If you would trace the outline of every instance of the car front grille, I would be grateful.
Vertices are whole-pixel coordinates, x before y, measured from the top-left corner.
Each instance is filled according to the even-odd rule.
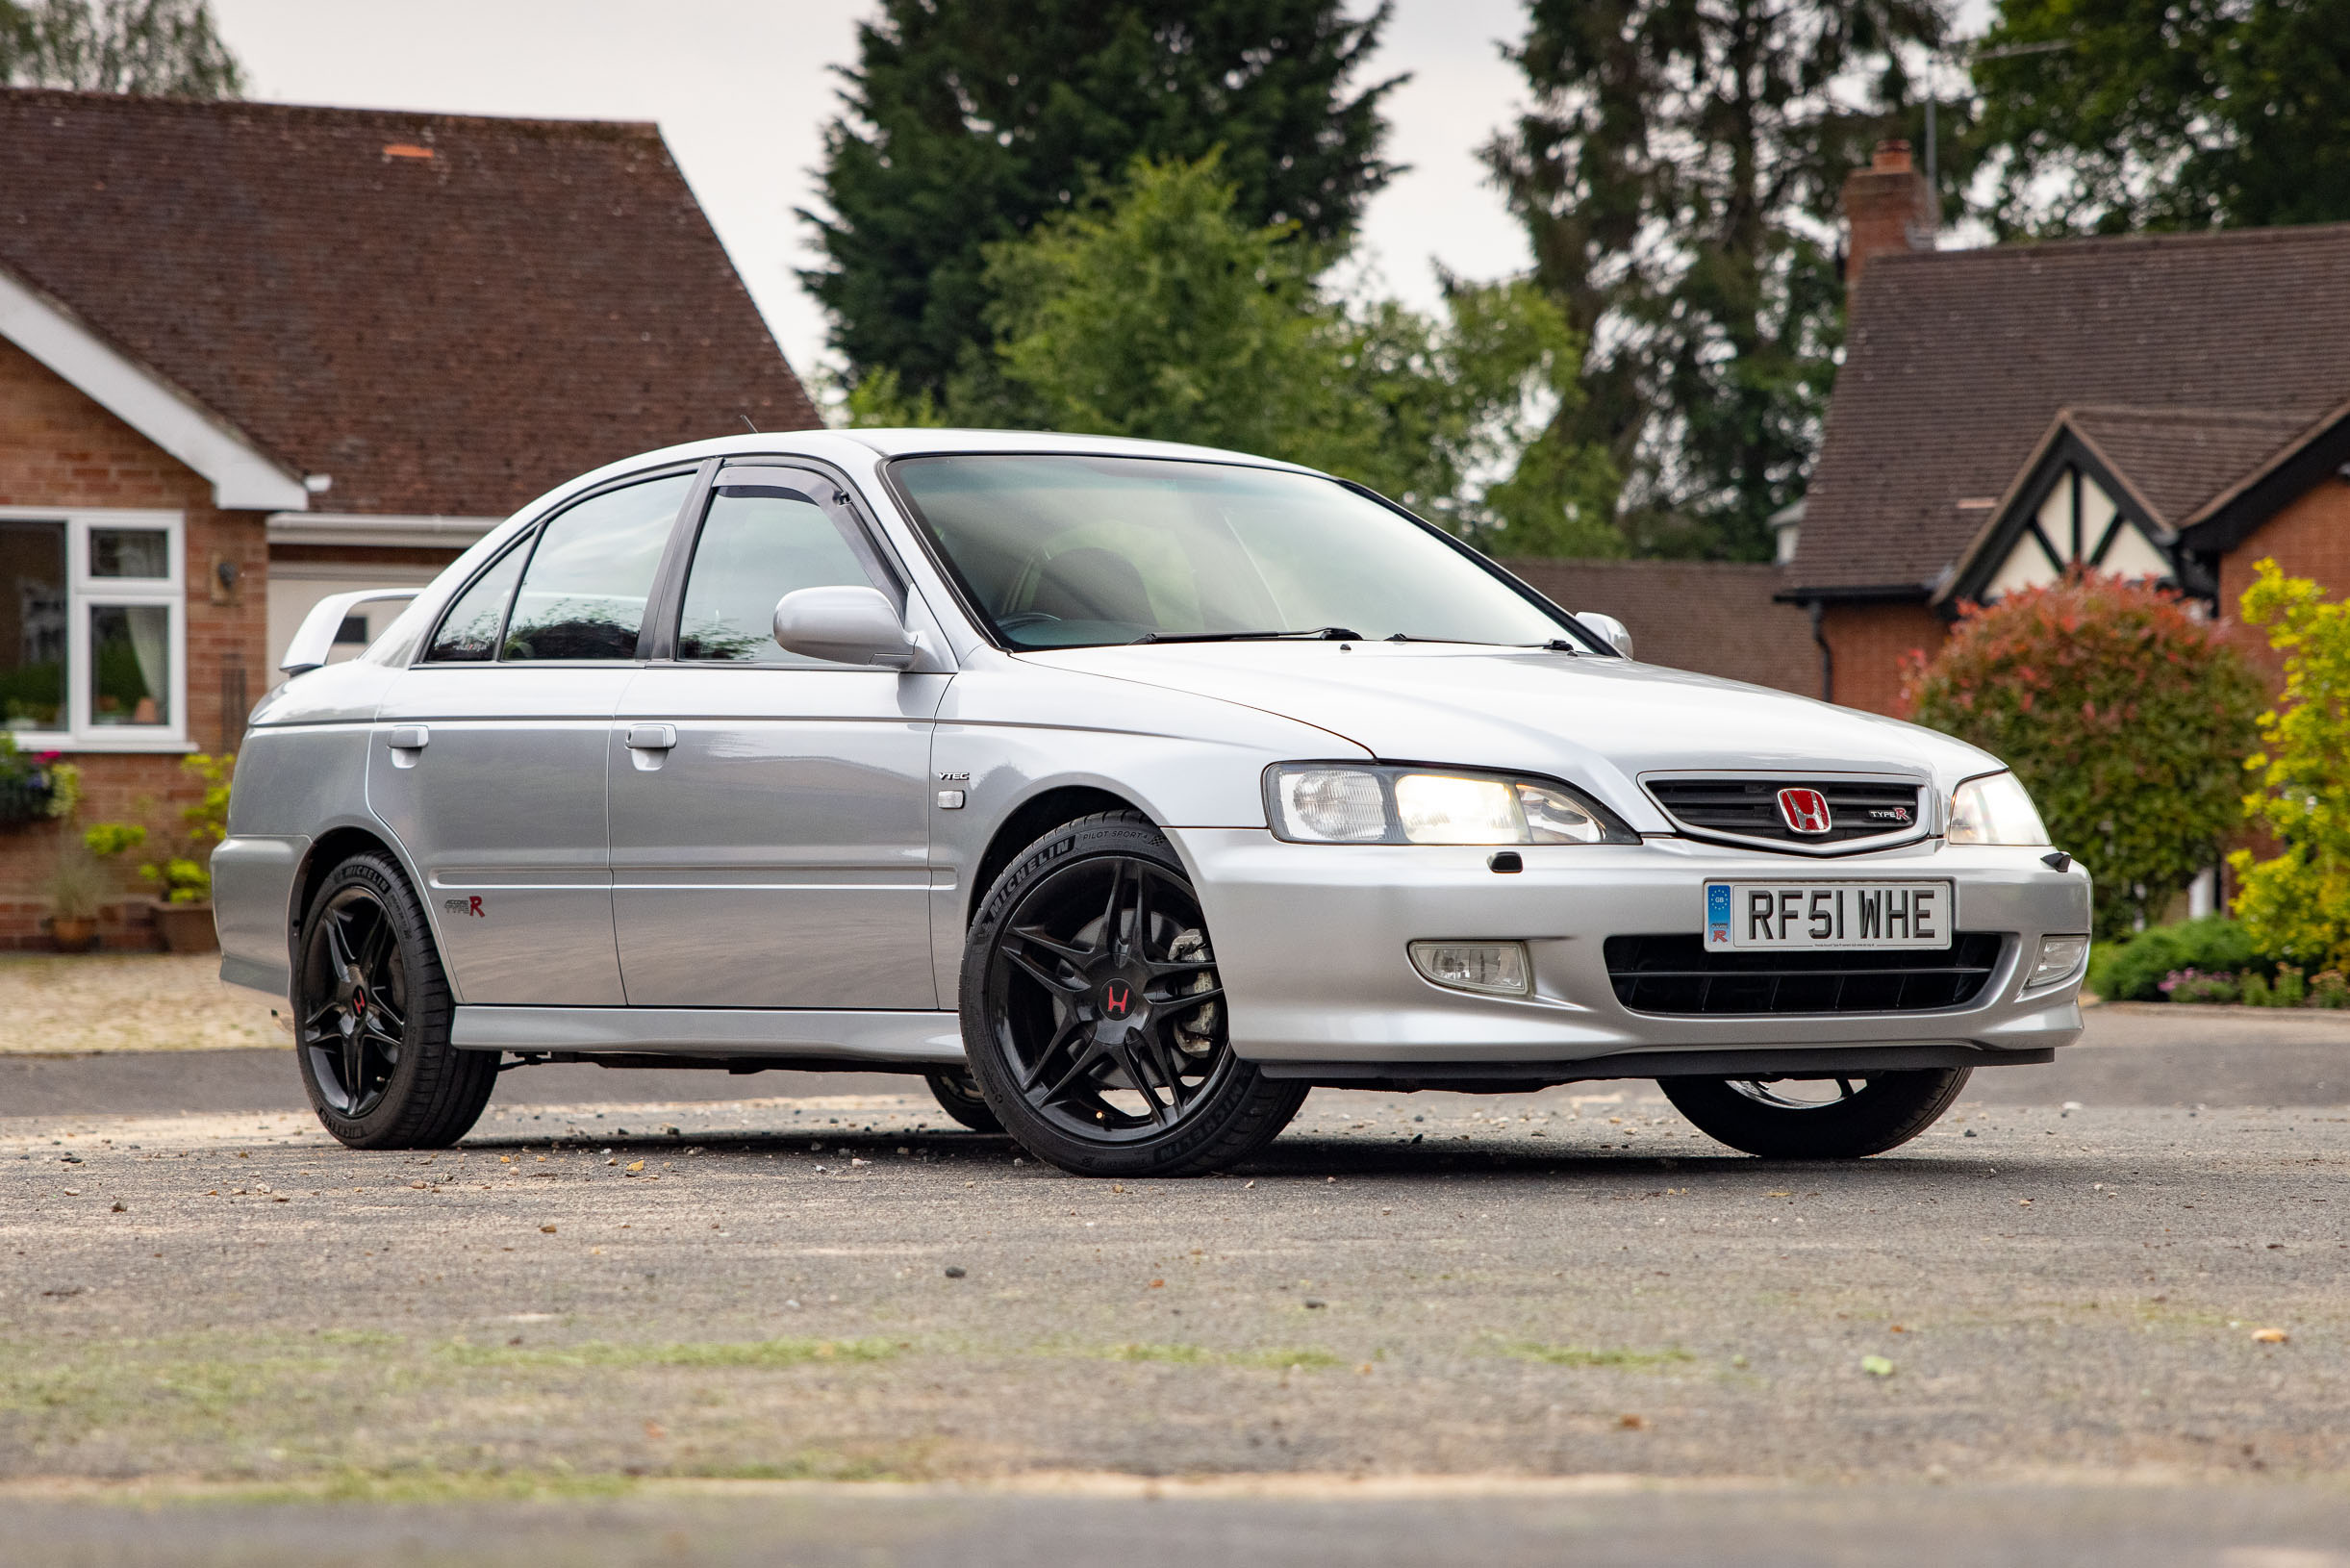
[[[1698,934],[1615,936],[1606,940],[1603,950],[1616,998],[1627,1009],[1650,1014],[1694,1016],[1918,1012],[1965,1005],[1979,997],[1997,965],[2004,938],[1999,933],[1960,932],[1947,950],[1815,951],[1708,951]]]
[[[1925,817],[1919,786],[1908,784],[1793,778],[1759,779],[1651,779],[1647,786],[1656,800],[1680,825],[1701,834],[1726,836],[1765,844],[1811,847],[1916,832]],[[1832,826],[1826,834],[1797,834],[1782,821],[1778,802],[1779,791],[1789,788],[1817,790],[1830,807]]]

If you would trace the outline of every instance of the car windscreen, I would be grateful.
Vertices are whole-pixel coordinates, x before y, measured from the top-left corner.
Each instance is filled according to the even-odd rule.
[[[1430,529],[1325,477],[1230,464],[1067,455],[965,454],[900,459],[890,471],[933,541],[1006,646],[1022,649],[1117,645],[1151,640],[1311,634],[1336,628],[1352,637],[1533,645],[1573,636],[1576,630]]]

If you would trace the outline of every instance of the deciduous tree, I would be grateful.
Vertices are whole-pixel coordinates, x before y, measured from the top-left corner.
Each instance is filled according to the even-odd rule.
[[[2241,607],[2248,623],[2266,627],[2269,644],[2284,656],[2285,687],[2274,707],[2259,717],[2261,749],[2248,760],[2260,787],[2244,798],[2245,809],[2274,841],[2277,852],[2262,858],[2244,848],[2230,858],[2240,886],[2235,907],[2258,948],[2308,967],[2350,968],[2350,604],[2328,600],[2322,588],[2311,579],[2286,577],[2273,560],[2262,559]]]
[[[31,5],[0,0],[0,81],[12,85],[213,99],[241,97],[244,86],[241,68],[220,38],[206,0],[38,0]]]
[[[2262,686],[2248,662],[2171,592],[2111,576],[2075,574],[2057,584],[2010,592],[1990,607],[1968,606],[1938,653],[1908,670],[1904,695],[1910,718],[1972,743],[2005,761],[2030,790],[2058,847],[2074,854],[2096,878],[2096,935],[2111,940],[2160,919],[2167,905],[2219,852],[2241,824],[2241,761],[2252,748]]]
[[[1123,184],[986,253],[998,376],[977,394],[1032,426],[1239,448],[1311,465],[1364,483],[1491,547],[1516,553],[1616,553],[1621,547],[1605,512],[1613,478],[1596,450],[1523,465],[1518,458],[1558,399],[1575,396],[1579,343],[1554,306],[1525,281],[1474,286],[1448,279],[1444,315],[1432,318],[1389,300],[1352,306],[1326,289],[1323,269],[1336,252],[1301,239],[1292,224],[1251,225],[1237,212],[1237,192],[1214,156],[1193,163],[1138,161]],[[883,376],[853,392],[850,410],[860,422],[963,421],[964,377],[953,378],[944,401],[903,392]]]
[[[2007,233],[2093,232],[2273,225],[2350,219],[2350,10],[2336,0],[2004,0],[1974,75],[1984,102],[1982,136],[1999,153],[2001,171],[1991,215]]]

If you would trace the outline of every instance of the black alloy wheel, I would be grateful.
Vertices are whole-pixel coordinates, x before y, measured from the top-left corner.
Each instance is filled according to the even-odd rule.
[[[1937,1120],[1960,1093],[1972,1074],[1969,1068],[1872,1073],[1838,1078],[1756,1080],[1665,1076],[1657,1084],[1678,1110],[1706,1135],[1738,1150],[1766,1158],[1800,1160],[1854,1159],[1879,1153],[1909,1141]]]
[[[1044,836],[998,880],[971,932],[963,977],[965,1042],[983,1093],[1003,1126],[1037,1155],[1080,1175],[1164,1176],[1202,1174],[1238,1160],[1277,1134],[1304,1097],[1303,1085],[1268,1079],[1230,1050],[1226,1000],[1200,906],[1183,867],[1163,835],[1138,813],[1113,813],[1082,820]]]
[[[367,1149],[439,1148],[453,1143],[471,1127],[495,1087],[497,1053],[459,1051],[448,1043],[453,1007],[445,976],[417,902],[395,864],[373,852],[355,855],[336,866],[316,892],[302,928],[293,989],[297,1055],[306,1089],[322,1125],[344,1145]]]

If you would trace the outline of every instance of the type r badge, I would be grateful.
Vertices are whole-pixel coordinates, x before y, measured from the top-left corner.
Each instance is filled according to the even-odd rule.
[[[461,898],[451,898],[444,900],[444,911],[453,915],[464,915],[472,918],[487,918],[483,899],[479,895]]]

